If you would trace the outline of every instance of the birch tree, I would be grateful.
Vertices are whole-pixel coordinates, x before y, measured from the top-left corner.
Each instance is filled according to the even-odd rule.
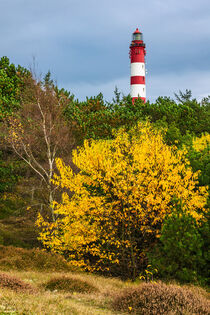
[[[58,155],[64,157],[68,152],[69,156],[74,143],[74,141],[71,135],[71,127],[66,122],[63,115],[63,111],[70,99],[63,93],[59,93],[50,79],[46,76],[45,82],[43,83],[32,78],[27,79],[25,91],[21,98],[21,108],[17,114],[9,117],[7,121],[7,133],[6,140],[17,155],[21,159],[30,167],[40,180],[41,187],[46,189],[47,193],[47,198],[46,203],[51,212],[52,221],[56,219],[51,205],[54,198],[55,188],[52,183],[52,177],[55,170],[55,159]]]

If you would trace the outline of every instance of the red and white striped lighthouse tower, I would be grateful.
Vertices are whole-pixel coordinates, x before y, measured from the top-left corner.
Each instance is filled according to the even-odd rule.
[[[145,56],[146,54],[145,45],[143,41],[143,36],[141,32],[137,28],[133,35],[132,41],[130,47],[130,51],[129,53],[131,61],[131,68],[130,89],[130,93],[134,104],[135,99],[140,98],[145,102],[146,100],[146,96],[145,75]]]

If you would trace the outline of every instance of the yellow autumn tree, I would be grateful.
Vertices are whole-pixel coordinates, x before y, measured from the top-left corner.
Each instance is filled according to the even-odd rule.
[[[161,132],[153,129],[150,124],[139,123],[137,127],[127,133],[123,130],[118,131],[113,140],[86,141],[82,147],[73,153],[73,162],[79,168],[80,172],[74,173],[70,166],[65,165],[61,159],[57,159],[57,167],[60,175],[54,175],[54,184],[64,189],[61,203],[54,202],[54,207],[57,220],[52,223],[46,222],[40,214],[37,223],[41,228],[40,238],[44,245],[54,251],[67,254],[72,263],[90,270],[107,270],[113,274],[127,277],[135,278],[140,269],[145,252],[159,235],[165,215],[170,214],[173,210],[175,200],[182,200],[184,210],[198,220],[202,217],[202,213],[206,200],[206,188],[196,188],[198,173],[193,173],[186,158],[186,152],[168,146],[164,143]]]

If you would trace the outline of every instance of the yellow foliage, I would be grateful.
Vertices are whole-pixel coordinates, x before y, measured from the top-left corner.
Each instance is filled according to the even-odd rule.
[[[200,137],[200,138],[198,137],[194,139],[193,140],[193,147],[197,152],[201,152],[205,149],[210,146],[210,134],[205,134]]]
[[[40,215],[36,223],[43,228],[39,236],[44,245],[58,252],[68,252],[70,258],[75,264],[88,270],[107,269],[112,265],[124,265],[131,269],[136,265],[142,252],[155,238],[159,237],[161,227],[165,216],[173,211],[174,199],[182,200],[183,210],[192,215],[196,220],[200,220],[202,216],[202,211],[196,211],[203,209],[206,202],[207,192],[206,188],[196,188],[198,173],[193,173],[186,158],[186,152],[166,145],[160,132],[154,129],[148,124],[139,123],[129,134],[122,130],[117,133],[114,140],[85,141],[84,146],[73,152],[73,163],[81,170],[76,175],[69,166],[65,165],[61,159],[57,159],[57,167],[60,175],[54,175],[54,184],[72,192],[72,198],[65,192],[62,197],[62,203],[54,203],[54,210],[57,217],[56,222],[48,223]]]

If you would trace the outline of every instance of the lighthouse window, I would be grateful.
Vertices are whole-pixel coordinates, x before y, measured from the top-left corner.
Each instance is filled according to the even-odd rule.
[[[143,40],[143,37],[141,33],[134,33],[133,36],[133,40]]]

